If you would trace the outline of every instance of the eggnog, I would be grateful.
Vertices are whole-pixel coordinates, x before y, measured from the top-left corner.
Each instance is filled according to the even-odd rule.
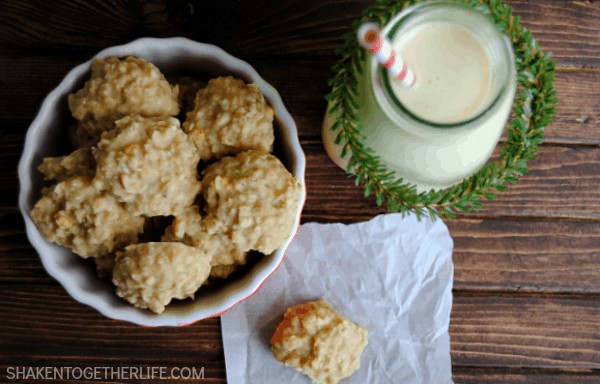
[[[451,124],[472,119],[490,104],[490,64],[483,48],[472,34],[463,28],[449,22],[435,22],[416,27],[404,35],[397,35],[393,41],[393,47],[402,54],[408,65],[413,67],[419,81],[414,89],[408,89],[396,81],[389,81],[393,94],[406,109],[422,119],[439,124]]]
[[[358,112],[367,146],[371,147],[383,163],[399,177],[416,185],[418,191],[443,188],[456,184],[480,169],[490,157],[503,130],[511,109],[516,85],[516,77],[512,47],[510,43],[485,16],[460,4],[445,2],[433,2],[411,8],[392,19],[382,32],[391,40],[392,45],[416,75],[417,81],[416,87],[409,89],[389,76],[387,71],[370,58],[364,63],[363,75],[358,77]],[[339,157],[339,148],[332,143],[335,135],[329,128],[331,122],[327,117],[324,121],[323,136],[326,149],[337,164],[345,168],[346,162]]]

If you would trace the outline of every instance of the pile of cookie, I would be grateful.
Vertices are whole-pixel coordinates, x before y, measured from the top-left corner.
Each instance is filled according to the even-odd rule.
[[[172,86],[155,65],[136,57],[118,58],[110,57],[93,61],[91,77],[83,88],[69,96],[69,106],[74,122],[69,132],[69,139],[76,149],[66,156],[45,158],[38,169],[52,185],[42,190],[42,196],[31,211],[31,217],[46,240],[69,248],[79,256],[94,260],[99,276],[112,276],[117,294],[136,306],[161,314],[172,299],[190,298],[210,279],[225,279],[246,262],[250,253],[270,254],[282,245],[293,230],[302,189],[298,181],[272,153],[274,142],[273,111],[256,85],[231,77],[218,77],[205,83],[185,77]],[[157,222],[168,223],[159,239],[145,241],[144,236]]]

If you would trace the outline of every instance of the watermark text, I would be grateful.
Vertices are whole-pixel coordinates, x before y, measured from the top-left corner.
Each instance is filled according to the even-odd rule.
[[[11,380],[117,380],[164,380],[168,379],[187,380],[194,380],[196,381],[204,379],[204,367],[176,367],[154,366],[119,366],[115,367],[103,366],[86,367],[72,366],[63,366],[59,367],[45,366],[38,367],[24,366],[7,366],[6,379]]]

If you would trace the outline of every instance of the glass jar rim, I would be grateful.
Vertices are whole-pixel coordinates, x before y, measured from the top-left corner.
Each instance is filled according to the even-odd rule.
[[[509,88],[508,83],[511,78],[510,71],[514,71],[514,53],[512,47],[503,34],[492,21],[487,18],[484,14],[462,4],[445,0],[435,0],[427,3],[417,4],[408,8],[396,16],[383,28],[382,33],[391,40],[405,23],[429,8],[449,7],[470,13],[474,17],[479,18],[482,23],[489,25],[495,34],[494,38],[499,41],[503,56],[507,58],[508,65],[512,68],[505,74],[505,78],[494,97],[490,97],[488,105],[475,115],[466,120],[449,123],[434,122],[418,116],[405,107],[393,92],[391,82],[386,69],[377,63],[374,57],[370,61],[373,90],[377,100],[382,93],[384,100],[379,100],[380,105],[384,101],[392,108],[382,108],[391,120],[397,120],[396,116],[390,116],[388,110],[390,109],[396,113],[417,123],[428,127],[446,129],[467,127],[492,114],[498,107],[502,99]],[[377,81],[373,81],[377,75],[379,77],[383,92],[377,92]]]

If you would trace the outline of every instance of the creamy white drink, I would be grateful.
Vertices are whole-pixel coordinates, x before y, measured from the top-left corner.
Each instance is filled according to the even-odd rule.
[[[446,22],[437,22],[419,26],[402,35],[396,35],[392,43],[397,52],[401,52],[404,59],[417,75],[418,82],[414,90],[403,87],[399,81],[390,81],[393,92],[406,109],[422,119],[438,124],[451,124],[471,119],[484,110],[489,105],[491,96],[490,63],[482,46],[470,32],[454,24]]]
[[[364,75],[359,77],[358,112],[366,139],[365,144],[371,147],[385,165],[406,181],[416,184],[418,191],[448,187],[470,176],[485,164],[493,151],[503,130],[511,109],[516,85],[516,78],[512,48],[507,39],[482,14],[457,6],[443,3],[415,8],[418,12],[404,12],[393,19],[383,30],[392,42],[393,46],[417,76],[417,87],[409,89],[390,77],[385,70],[370,57],[365,64]],[[330,122],[327,117],[324,122],[323,136],[326,149],[337,164],[345,168],[346,162],[339,158],[339,148],[333,144],[334,134],[329,129]]]

